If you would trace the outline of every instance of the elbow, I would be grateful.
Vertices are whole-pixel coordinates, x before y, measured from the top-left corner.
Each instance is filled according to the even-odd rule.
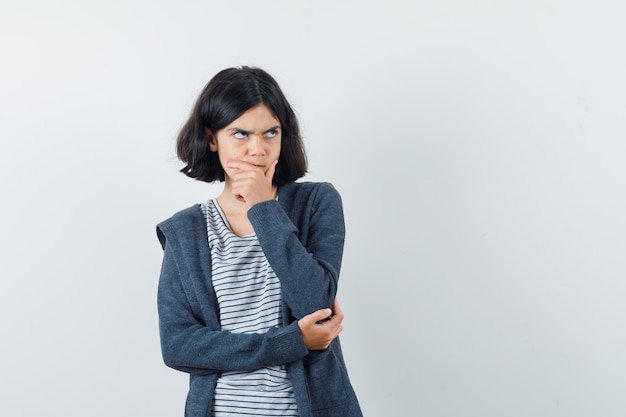
[[[323,309],[332,308],[337,294],[337,288],[336,281],[333,277],[329,277],[327,287],[322,291],[318,290],[315,296],[309,297],[309,304],[307,310],[311,310],[307,314]]]
[[[180,366],[180,364],[176,357],[178,356],[174,351],[173,353],[173,348],[162,345],[161,349],[162,357],[164,364],[168,367],[176,369]]]
[[[177,337],[176,333],[172,331],[164,326],[162,326],[160,335],[161,353],[164,364],[171,368],[177,369],[184,364],[183,358],[182,354],[185,348],[181,348],[184,344],[180,337]]]

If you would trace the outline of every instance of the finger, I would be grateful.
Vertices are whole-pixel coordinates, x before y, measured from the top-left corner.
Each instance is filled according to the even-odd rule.
[[[270,166],[265,173],[265,177],[270,180],[272,180],[275,173],[276,168],[278,161],[279,160],[275,160]]]
[[[315,323],[326,318],[332,314],[332,310],[327,308],[328,309],[324,309],[318,310],[302,318],[301,320],[307,320],[304,322],[309,323]]]
[[[245,181],[256,180],[260,175],[260,173],[255,172],[251,170],[250,171],[244,170],[237,170],[234,174],[233,172],[232,178],[233,182],[244,183]]]
[[[260,170],[260,167],[251,163],[239,160],[231,160],[226,163],[226,167],[228,168],[240,170],[245,171],[256,170]]]

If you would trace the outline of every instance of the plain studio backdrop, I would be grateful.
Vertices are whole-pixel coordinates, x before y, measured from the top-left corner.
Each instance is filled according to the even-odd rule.
[[[218,71],[229,66],[252,65],[266,69],[278,80],[299,115],[310,160],[308,180],[333,182],[343,197],[348,233],[338,296],[347,316],[342,340],[352,380],[366,416],[489,417],[626,416],[626,116],[625,8],[622,1],[305,1],[2,1],[0,11],[0,416],[154,416],[182,416],[188,376],[163,366],[158,339],[156,291],[162,253],[155,234],[155,224],[181,209],[217,195],[221,187],[192,180],[177,172],[183,166],[174,156],[175,137],[203,86]]]

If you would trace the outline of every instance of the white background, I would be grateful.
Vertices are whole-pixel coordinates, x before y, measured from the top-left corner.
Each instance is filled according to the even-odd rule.
[[[182,416],[187,376],[164,367],[160,358],[155,297],[161,254],[153,226],[178,210],[216,195],[220,187],[187,179],[174,155],[174,139],[204,84],[220,69],[243,64],[261,66],[275,76],[300,116],[311,165],[309,180],[332,181],[343,195],[348,231],[339,297],[347,316],[342,340],[351,377],[366,416],[491,417],[626,416],[626,194],[626,75],[624,8],[622,1],[460,1],[101,1],[2,1],[0,15],[0,416]]]

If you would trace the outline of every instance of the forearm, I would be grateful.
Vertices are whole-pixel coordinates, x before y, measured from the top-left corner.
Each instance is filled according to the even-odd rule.
[[[175,369],[190,373],[205,374],[229,371],[251,371],[260,368],[288,363],[304,357],[308,352],[296,323],[280,328],[273,328],[264,334],[239,334],[218,330],[212,330],[199,324],[188,326],[171,323],[161,323],[161,343],[163,358],[166,365]]]
[[[218,315],[218,309],[212,296],[207,294],[201,305],[193,302],[195,291],[199,288],[188,279],[190,275],[185,263],[178,263],[173,250],[166,245],[158,290],[158,303],[159,325],[163,358],[168,366],[186,372],[203,374],[226,371],[247,371],[269,366],[285,364],[303,357],[308,353],[296,323],[283,327],[274,327],[264,334],[239,334],[221,330]]]

